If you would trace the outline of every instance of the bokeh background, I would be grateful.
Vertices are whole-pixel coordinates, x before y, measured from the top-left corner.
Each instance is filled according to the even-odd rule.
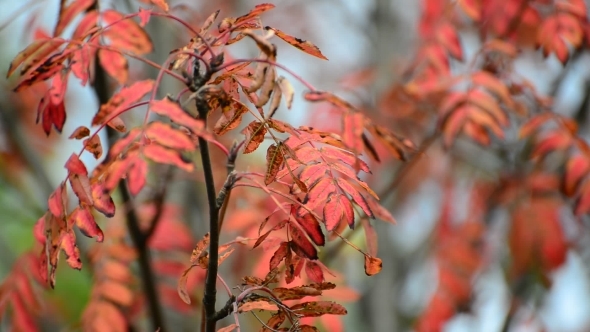
[[[341,293],[350,315],[343,318],[345,331],[411,331],[438,285],[433,249],[436,226],[443,217],[461,220],[467,216],[474,186],[479,178],[494,179],[510,166],[500,151],[461,142],[450,151],[434,140],[411,169],[404,170],[402,162],[387,159],[371,165],[374,175],[365,178],[384,199],[383,203],[397,219],[397,225],[375,222],[379,243],[379,255],[383,260],[383,272],[368,278],[362,269],[362,261],[354,250],[335,244],[325,250],[331,254],[326,265],[341,275],[348,288]],[[332,91],[368,112],[374,118],[420,145],[428,138],[433,126],[428,120],[428,104],[416,104],[396,95],[420,42],[417,25],[421,14],[421,1],[399,0],[277,0],[275,9],[263,15],[263,23],[312,42],[318,46],[329,61],[314,59],[278,40],[278,61],[323,90]],[[33,247],[32,226],[46,209],[46,198],[66,175],[63,165],[72,152],[80,150],[81,142],[66,139],[77,126],[88,125],[99,106],[92,88],[70,82],[66,96],[68,117],[63,134],[46,137],[39,125],[35,125],[36,108],[44,90],[34,88],[19,94],[12,92],[15,82],[1,74],[0,83],[0,279],[6,276],[19,256]],[[510,324],[510,331],[590,331],[590,247],[587,233],[568,254],[566,263],[551,274],[552,286],[548,292],[541,288],[525,301]],[[476,278],[472,305],[468,311],[457,314],[445,327],[445,331],[499,331],[503,329],[510,302],[502,255],[507,251],[506,212],[498,211],[490,217],[487,239],[493,253],[485,258],[491,260]],[[533,81],[538,90],[555,97],[558,111],[570,116],[585,106],[590,84],[590,55],[581,53],[564,68],[555,58],[544,59],[539,52],[531,51],[520,56],[514,70]],[[0,6],[0,68],[6,69],[15,55],[33,40],[36,29],[52,30],[57,18],[59,1],[48,0],[20,1],[1,0]],[[46,331],[75,330],[91,291],[92,277],[89,270],[75,271],[64,266],[58,273],[58,288],[46,293],[52,316],[42,319]],[[197,26],[213,11],[221,9],[220,17],[238,16],[249,11],[258,1],[250,0],[171,1],[172,12]],[[192,178],[175,180],[172,200],[186,210],[185,218],[194,238],[198,239],[206,230],[202,214],[205,204],[200,186]],[[296,124],[336,130],[334,116],[329,107],[306,104],[300,97],[304,87],[292,79],[297,97],[292,111],[281,108],[279,116]],[[147,28],[157,49],[149,59],[162,63],[170,50],[180,47],[191,37],[170,22],[153,18]],[[461,41],[466,55],[463,63],[453,63],[453,71],[462,72],[478,46],[476,32],[465,26],[461,31]],[[167,318],[174,331],[195,331],[198,314],[181,315],[167,307]],[[132,0],[100,1],[101,6],[127,12],[136,11],[140,4]],[[155,70],[131,61],[131,79],[155,77]],[[227,240],[239,235],[241,219],[229,218]],[[238,45],[229,49],[242,57],[256,57],[256,50]],[[235,283],[239,276],[231,262],[222,272]],[[353,243],[365,246],[362,231],[350,234]],[[261,153],[246,160],[261,167],[265,157]],[[580,132],[587,138],[590,133],[587,116],[580,126]],[[173,81],[165,80],[161,93],[178,88]],[[141,120],[141,109],[125,118],[131,123]],[[256,321],[245,316],[243,330],[250,331]],[[505,150],[516,145],[516,136],[508,135]],[[81,238],[82,250],[90,250],[93,240]],[[563,210],[565,226],[573,223],[571,212]],[[83,160],[90,166],[98,163],[87,153]],[[404,175],[395,186],[390,185],[401,170]],[[8,321],[0,322],[0,331],[8,330]],[[566,235],[571,238],[581,234],[574,234],[566,228]],[[442,209],[451,206],[450,218]]]

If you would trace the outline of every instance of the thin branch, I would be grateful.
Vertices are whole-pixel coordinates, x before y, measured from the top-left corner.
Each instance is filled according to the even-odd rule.
[[[141,280],[150,311],[150,317],[153,330],[166,331],[164,318],[156,286],[156,279],[152,269],[149,249],[147,245],[149,238],[146,238],[140,227],[139,219],[135,211],[131,205],[131,195],[124,181],[120,180],[118,186],[120,192],[123,200],[123,206],[126,206],[126,221],[129,234],[135,248],[138,253],[138,261],[140,269]],[[109,99],[109,91],[106,74],[103,69],[96,60],[94,89],[101,104],[107,103]],[[115,135],[110,128],[111,132],[108,136],[109,140],[113,140]],[[111,146],[113,141],[109,141]]]

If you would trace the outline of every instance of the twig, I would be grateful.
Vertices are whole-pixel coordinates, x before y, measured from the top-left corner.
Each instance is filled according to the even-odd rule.
[[[149,239],[141,230],[138,217],[131,205],[131,196],[128,189],[123,180],[117,185],[123,200],[123,205],[126,206],[126,221],[129,234],[135,248],[138,253],[138,260],[143,288],[145,293],[150,311],[150,317],[153,330],[159,329],[162,332],[166,331],[163,315],[156,286],[156,280],[151,265],[151,261],[147,244]],[[109,94],[106,74],[97,60],[95,70],[95,76],[94,89],[101,105],[109,101]],[[110,140],[114,139],[114,134],[111,128],[111,132],[108,136]]]

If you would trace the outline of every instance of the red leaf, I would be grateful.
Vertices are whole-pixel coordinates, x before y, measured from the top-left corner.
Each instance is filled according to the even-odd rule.
[[[63,199],[68,197],[67,196],[65,184],[63,182],[50,196],[48,200],[48,206],[49,210],[54,216],[59,218],[65,214],[65,203],[68,201]]]
[[[124,19],[124,15],[116,11],[108,9],[102,12],[102,18],[105,24],[108,25],[115,23],[103,32],[103,35],[110,40],[110,46],[121,49],[140,55],[149,53],[153,50],[153,46],[148,34],[135,22],[130,19]]]
[[[318,284],[324,282],[324,277],[323,272],[320,266],[316,263],[312,261],[308,260],[307,261],[305,266],[305,270],[307,275],[311,281]]]
[[[286,42],[306,53],[324,60],[328,60],[321,52],[317,46],[310,42],[289,35],[275,28],[270,27],[266,26],[264,30],[270,30],[274,31],[277,36]]]
[[[86,10],[95,3],[96,0],[83,0],[79,1],[75,1],[71,2],[68,6],[64,6],[66,2],[61,0],[61,4],[59,14],[59,18],[54,31],[54,36],[60,35],[67,26],[68,24],[72,22],[75,17]]]
[[[279,247],[275,252],[270,260],[269,265],[269,270],[271,271],[276,268],[277,268],[280,263],[287,255],[288,251],[290,251],[289,243],[287,242],[282,242]]]
[[[45,97],[42,98],[39,104],[37,111],[37,124],[41,120],[43,129],[46,134],[49,135],[51,131],[52,125],[57,131],[61,133],[66,120],[67,115],[66,115],[64,102],[62,101],[57,104],[52,104],[49,100],[50,91],[49,90]]]
[[[18,67],[22,65],[20,75],[22,76],[28,72],[37,68],[37,66],[43,64],[53,52],[57,50],[66,40],[59,38],[55,38],[53,39],[46,39],[34,41],[16,56],[11,63],[6,77],[8,78]]]
[[[328,231],[332,231],[336,229],[343,217],[348,224],[351,229],[354,228],[354,212],[352,204],[346,196],[335,193],[330,194],[326,203],[323,210],[324,221],[326,224],[326,228]]]
[[[179,104],[172,101],[167,98],[150,102],[150,111],[160,115],[165,116],[169,118],[174,122],[178,124],[182,125],[190,129],[196,133],[204,129],[204,123],[200,120],[195,119],[187,113],[181,108]]]
[[[312,243],[308,239],[305,235],[299,228],[295,226],[291,226],[289,229],[292,240],[291,243],[291,247],[295,253],[302,257],[314,260],[318,258],[316,249]]]
[[[86,85],[89,79],[90,75],[90,69],[92,61],[97,50],[88,45],[90,44],[86,44],[74,52],[70,60],[70,67],[71,71],[77,78],[81,80],[81,85],[84,86]],[[96,10],[92,12],[96,14]],[[94,20],[96,21],[96,17]]]
[[[103,183],[97,182],[93,184],[92,183],[91,188],[92,196],[94,203],[93,207],[98,211],[105,215],[107,217],[113,217],[115,213],[115,206],[113,201],[109,193],[105,189]]]
[[[374,215],[366,201],[364,197],[348,182],[342,178],[338,178],[337,181],[340,188],[346,193],[351,196],[355,203],[360,206],[367,216],[374,219]]]
[[[174,165],[183,170],[190,173],[194,170],[194,164],[188,161],[185,161],[182,157],[177,151],[171,150],[159,145],[155,144],[151,144],[143,147],[143,154],[148,158],[153,161],[158,163]]]
[[[112,96],[110,100],[105,104],[101,106],[99,112],[94,117],[92,121],[92,126],[101,125],[109,121],[116,116],[120,115],[124,111],[128,109],[132,105],[137,102],[149,92],[153,89],[154,84],[154,80],[144,80],[142,81],[138,81],[127,87],[122,88],[119,92]]]
[[[98,49],[98,57],[101,67],[113,78],[120,84],[122,85],[126,83],[128,79],[128,63],[126,58],[122,54],[118,52],[105,49]]]
[[[70,216],[70,218],[76,225],[82,234],[90,238],[96,237],[96,242],[103,242],[104,238],[104,234],[100,228],[97,224],[93,216],[90,211],[87,207],[79,207],[74,210]]]
[[[60,247],[64,252],[66,256],[66,260],[69,266],[75,269],[80,270],[82,266],[82,263],[80,257],[80,253],[79,249],[76,244],[75,233],[71,230],[64,234],[61,240]]]
[[[76,154],[75,153],[70,156],[70,157],[66,163],[65,167],[70,173],[78,175],[88,175],[88,172],[85,166]]]
[[[218,135],[222,135],[235,128],[240,124],[243,115],[249,112],[248,107],[240,102],[232,99],[231,106],[228,112],[224,111],[222,117],[221,116],[214,128],[214,133]]]
[[[90,182],[88,176],[86,175],[70,174],[68,178],[71,186],[75,194],[78,198],[80,202],[91,206],[94,204],[92,196]]]
[[[356,154],[362,152],[364,145],[361,137],[363,133],[364,129],[364,120],[365,118],[363,114],[355,112],[343,115],[343,132],[342,137],[344,144],[352,150]]]
[[[579,154],[570,158],[567,163],[566,168],[564,184],[564,191],[566,195],[571,196],[574,194],[581,181],[584,177],[590,173],[590,160],[585,155]]]
[[[186,133],[180,130],[176,129],[169,125],[165,123],[159,122],[152,122],[145,131],[145,135],[149,138],[164,146],[174,149],[181,150],[194,151],[196,148],[194,143]]]
[[[395,218],[391,215],[391,213],[375,200],[370,197],[367,201],[368,204],[376,218],[383,220],[392,224],[396,224],[396,222]]]
[[[325,238],[320,225],[317,219],[310,213],[302,209],[298,213],[294,213],[296,209],[292,208],[292,212],[296,220],[303,229],[316,245],[321,246],[325,246]],[[298,215],[303,212],[303,215]]]
[[[590,180],[587,180],[580,189],[580,195],[576,201],[575,206],[575,214],[576,216],[580,216],[586,214],[590,212]]]
[[[137,195],[143,188],[146,182],[148,167],[146,162],[142,157],[137,156],[133,157],[131,162],[130,160],[131,165],[128,171],[127,179],[130,192],[133,195]]]

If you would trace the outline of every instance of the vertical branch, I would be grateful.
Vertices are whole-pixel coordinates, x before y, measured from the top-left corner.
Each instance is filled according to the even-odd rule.
[[[151,264],[151,260],[148,246],[149,234],[147,236],[142,232],[137,215],[131,206],[131,196],[128,189],[123,180],[117,185],[123,200],[123,206],[127,206],[126,217],[126,222],[130,237],[138,254],[138,262],[140,269],[140,275],[144,292],[146,296],[149,308],[152,330],[166,331],[162,310],[156,286],[156,279]],[[96,58],[94,89],[101,105],[109,101],[109,89],[106,74]],[[116,135],[112,129],[108,128],[109,146],[115,141]],[[154,228],[157,220],[153,220],[152,223]]]
[[[215,307],[216,299],[216,285],[218,270],[218,257],[219,239],[220,235],[218,221],[219,213],[216,200],[216,194],[211,158],[207,141],[199,135],[199,148],[201,156],[204,175],[209,209],[209,222],[210,238],[209,259],[205,285],[205,291],[203,301],[206,317],[206,332],[215,332],[216,324],[214,317],[216,311]],[[200,118],[206,121],[208,110],[208,105],[201,100],[197,99],[196,103]]]

